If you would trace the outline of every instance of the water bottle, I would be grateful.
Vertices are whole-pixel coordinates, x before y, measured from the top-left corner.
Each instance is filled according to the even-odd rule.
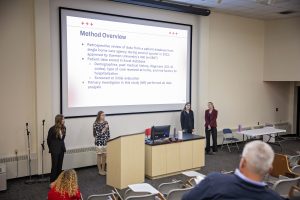
[[[238,125],[238,132],[241,132],[242,130],[242,129],[241,125]]]

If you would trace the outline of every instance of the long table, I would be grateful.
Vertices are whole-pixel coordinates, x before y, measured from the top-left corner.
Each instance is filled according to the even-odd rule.
[[[258,136],[268,137],[269,138],[265,139],[266,142],[271,144],[275,144],[281,147],[281,151],[282,149],[282,148],[281,144],[275,141],[275,135],[279,136],[277,135],[280,133],[284,133],[287,131],[283,129],[279,129],[272,127],[263,127],[263,128],[247,130],[239,131],[238,130],[237,134],[243,134],[243,142],[244,140],[244,136],[248,137],[247,138],[246,142],[248,140]],[[274,138],[274,141],[271,141],[272,138]]]

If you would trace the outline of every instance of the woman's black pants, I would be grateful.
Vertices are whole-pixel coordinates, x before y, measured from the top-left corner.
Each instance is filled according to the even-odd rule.
[[[205,150],[207,154],[208,153],[210,152],[210,136],[212,136],[213,147],[212,148],[213,152],[217,152],[217,129],[216,127],[212,127],[209,131],[208,128],[205,128],[206,138],[206,146]]]
[[[53,154],[52,152],[51,156],[51,160],[52,164],[50,178],[50,183],[54,182],[62,171],[63,160],[64,156],[64,152],[63,152],[56,154],[58,153]]]

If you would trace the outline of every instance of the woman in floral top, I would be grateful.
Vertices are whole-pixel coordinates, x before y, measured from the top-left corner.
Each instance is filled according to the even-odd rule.
[[[109,126],[107,121],[105,119],[105,114],[103,111],[99,111],[96,119],[93,125],[93,136],[95,137],[95,141],[97,156],[97,164],[100,176],[101,175],[106,175],[105,169],[106,159],[106,146],[108,139],[109,141],[110,135]]]

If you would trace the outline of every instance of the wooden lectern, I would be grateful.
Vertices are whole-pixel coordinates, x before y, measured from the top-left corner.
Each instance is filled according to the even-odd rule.
[[[145,175],[145,133],[139,133],[137,134],[125,135],[117,137],[108,141],[107,146],[107,185],[120,189],[125,189],[129,184],[143,183]]]

